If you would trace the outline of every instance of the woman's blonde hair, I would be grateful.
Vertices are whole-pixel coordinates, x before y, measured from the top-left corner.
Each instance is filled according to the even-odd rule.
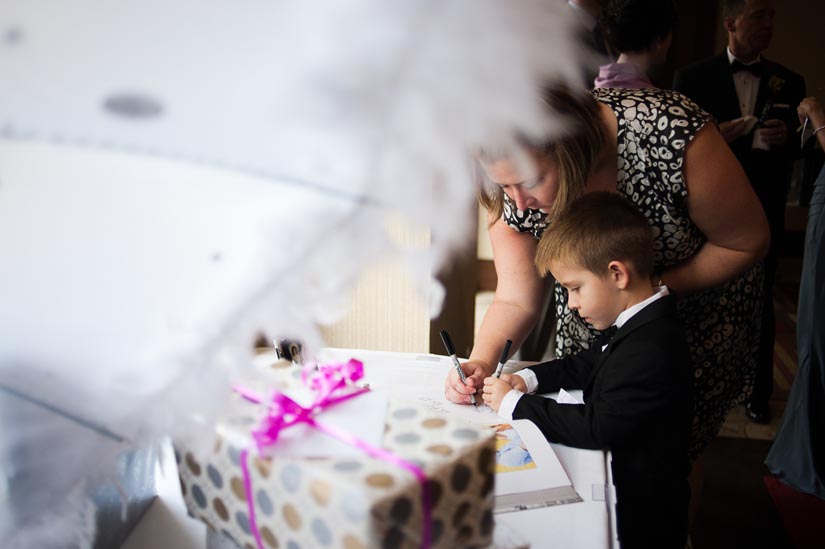
[[[552,114],[568,121],[570,127],[568,133],[562,136],[539,142],[519,135],[519,142],[535,155],[546,157],[554,163],[558,171],[558,189],[553,203],[548,214],[551,220],[568,207],[570,203],[583,194],[586,181],[606,142],[606,131],[601,120],[598,102],[587,92],[573,92],[565,86],[555,86],[545,90],[543,95],[546,106]],[[483,170],[478,166],[479,185],[478,200],[488,211],[491,219],[496,220],[502,216],[504,203],[504,192],[499,186],[486,184]],[[478,161],[483,162],[501,159],[502,155],[482,150],[478,156]]]

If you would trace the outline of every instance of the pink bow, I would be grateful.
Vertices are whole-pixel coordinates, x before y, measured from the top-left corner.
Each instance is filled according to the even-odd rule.
[[[268,410],[259,427],[252,431],[251,435],[259,451],[276,443],[281,431],[299,423],[304,423],[319,429],[314,416],[331,406],[356,397],[368,391],[368,388],[362,388],[339,395],[334,394],[351,387],[353,383],[363,378],[363,363],[351,358],[346,364],[331,364],[318,366],[317,370],[313,367],[305,367],[302,373],[302,382],[317,393],[311,407],[305,408],[283,393],[274,392],[266,403]],[[245,399],[257,404],[262,404],[264,399],[252,391],[240,385],[236,385],[232,388]]]
[[[305,408],[283,393],[274,392],[266,402],[254,392],[237,384],[232,388],[245,399],[257,404],[264,404],[268,410],[260,425],[251,432],[259,453],[265,448],[276,443],[281,432],[294,425],[303,423],[357,448],[372,457],[392,463],[411,472],[420,483],[422,495],[422,547],[426,548],[430,545],[432,505],[426,475],[419,467],[382,448],[375,447],[341,430],[316,422],[315,416],[332,406],[364,394],[369,388],[350,390],[355,382],[363,378],[363,363],[351,358],[346,364],[338,363],[306,367],[302,373],[302,382],[317,393],[312,405]],[[241,451],[241,465],[246,495],[250,527],[259,549],[263,549],[263,543],[256,523],[251,479],[248,466],[248,448]]]

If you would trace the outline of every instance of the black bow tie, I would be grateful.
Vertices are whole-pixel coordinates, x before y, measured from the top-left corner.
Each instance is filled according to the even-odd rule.
[[[618,328],[615,324],[606,329],[601,332],[601,344],[604,345],[608,344],[613,338],[618,330]]]
[[[730,71],[734,74],[740,71],[746,71],[750,72],[755,76],[761,76],[763,65],[762,61],[758,61],[754,63],[747,65],[735,59],[730,65]]]

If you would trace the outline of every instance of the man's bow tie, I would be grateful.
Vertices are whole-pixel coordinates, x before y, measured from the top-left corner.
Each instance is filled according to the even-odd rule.
[[[747,71],[751,73],[756,76],[761,76],[763,65],[762,61],[758,61],[754,63],[747,65],[735,59],[730,65],[730,71],[734,74],[740,71]]]

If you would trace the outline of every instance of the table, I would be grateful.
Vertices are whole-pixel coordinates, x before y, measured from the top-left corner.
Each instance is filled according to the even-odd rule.
[[[558,444],[551,444],[573,485],[584,502],[495,515],[499,524],[504,524],[520,538],[527,541],[535,548],[550,545],[573,549],[594,549],[619,547],[615,535],[615,517],[612,493],[604,488],[610,485],[609,458],[604,452],[571,448]],[[365,378],[373,388],[388,392],[392,397],[411,398],[423,388],[440,393],[445,373],[450,366],[447,356],[349,349],[324,349],[318,354],[321,360],[346,360],[354,357],[364,362]],[[174,546],[180,549],[199,549],[207,546],[215,548],[225,547],[217,536],[208,536],[205,525],[187,516],[179,491],[174,459],[167,456],[164,471],[158,471],[160,496],[122,549],[140,549],[144,547],[168,546],[170,540],[174,540]],[[479,415],[471,407],[443,403],[447,407],[463,417],[472,418]],[[508,370],[518,369],[522,364],[508,364]],[[264,356],[261,361],[271,360]]]
[[[551,444],[573,485],[583,502],[496,515],[496,520],[504,523],[520,534],[536,548],[551,544],[558,547],[590,549],[619,547],[615,537],[615,507],[609,503],[616,500],[606,488],[609,484],[609,457],[605,452],[572,448],[559,444]],[[364,362],[365,376],[371,387],[388,392],[392,397],[409,398],[414,394],[429,394],[443,398],[443,383],[446,373],[452,365],[448,357],[428,354],[400,353],[351,349],[324,349],[318,354],[321,360],[346,360],[354,357]],[[479,413],[474,412],[472,407],[445,403],[451,414],[479,423]],[[524,367],[526,363],[512,362],[504,369],[508,373]],[[490,409],[486,417],[497,418]]]

